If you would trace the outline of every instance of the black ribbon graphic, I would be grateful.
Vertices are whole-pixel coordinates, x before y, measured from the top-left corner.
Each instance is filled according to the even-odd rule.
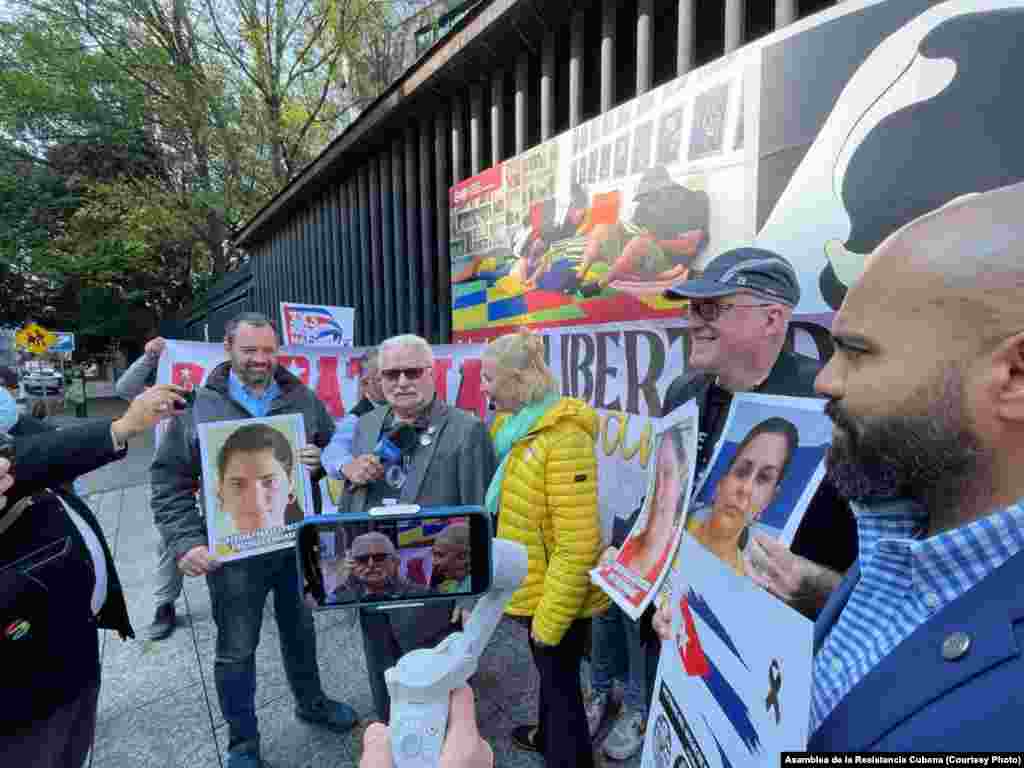
[[[777,725],[781,719],[780,703],[778,696],[782,683],[782,678],[780,666],[778,660],[773,659],[769,666],[768,672],[770,689],[766,699],[766,711],[774,710]]]

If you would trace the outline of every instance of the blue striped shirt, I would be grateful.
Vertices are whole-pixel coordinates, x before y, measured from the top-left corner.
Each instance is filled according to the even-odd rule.
[[[867,507],[852,505],[858,525],[860,578],[839,618],[815,658],[809,732],[813,734],[843,698],[889,653],[929,618],[973,587],[1024,547],[1024,507],[1020,502],[961,527],[926,538],[927,514],[918,504],[904,500]]]

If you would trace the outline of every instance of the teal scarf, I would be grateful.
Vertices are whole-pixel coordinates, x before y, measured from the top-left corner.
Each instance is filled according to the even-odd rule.
[[[500,493],[511,449],[515,443],[527,435],[540,420],[560,399],[557,394],[551,393],[542,400],[525,406],[506,420],[494,437],[495,450],[500,463],[486,493],[486,507],[493,519],[497,516],[500,498]]]

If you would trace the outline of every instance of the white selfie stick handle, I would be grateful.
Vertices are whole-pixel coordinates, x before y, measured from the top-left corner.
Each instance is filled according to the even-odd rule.
[[[438,765],[447,725],[450,693],[464,685],[477,668],[480,656],[498,625],[508,602],[527,574],[528,560],[526,548],[521,544],[496,538],[492,543],[492,559],[493,569],[491,589],[479,599],[463,632],[452,634],[434,648],[415,650],[403,656],[394,667],[386,671],[385,678],[391,700],[391,731],[392,749],[396,768],[432,768]]]

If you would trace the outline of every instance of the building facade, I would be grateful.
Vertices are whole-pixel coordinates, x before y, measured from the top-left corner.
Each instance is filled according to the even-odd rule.
[[[243,227],[234,242],[251,255],[253,308],[275,318],[282,300],[355,307],[357,345],[374,344],[396,333],[415,332],[438,344],[452,340],[451,262],[449,256],[449,190],[454,184],[554,137],[775,30],[834,5],[832,0],[575,0],[543,3],[533,0],[489,0],[453,9],[448,33],[434,41],[419,27],[420,57],[313,162]]]

